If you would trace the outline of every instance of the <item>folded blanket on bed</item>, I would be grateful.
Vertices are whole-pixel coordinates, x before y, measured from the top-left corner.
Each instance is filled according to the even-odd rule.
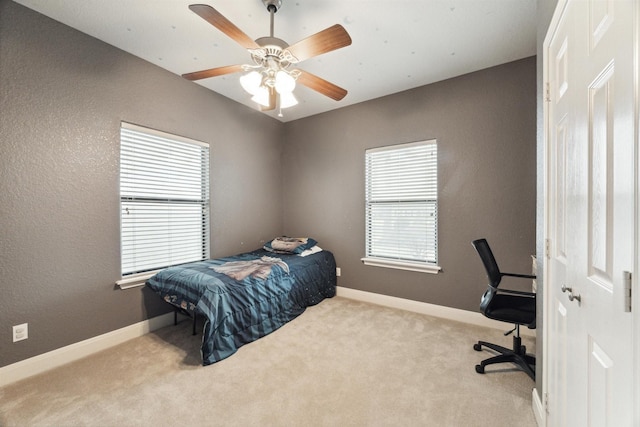
[[[299,254],[306,250],[311,248],[317,244],[317,241],[308,237],[301,237],[295,238],[283,236],[281,237],[277,237],[264,245],[264,249],[271,252],[286,254]]]
[[[289,268],[287,264],[279,258],[264,256],[259,259],[247,261],[235,261],[227,262],[219,266],[209,267],[218,273],[222,273],[236,280],[242,280],[249,276],[260,279],[267,279],[271,272],[273,265],[277,265],[283,269],[288,275],[289,271]]]

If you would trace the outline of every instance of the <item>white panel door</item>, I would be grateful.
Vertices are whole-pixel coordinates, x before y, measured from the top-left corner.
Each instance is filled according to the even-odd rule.
[[[634,82],[633,5],[631,1],[611,0],[592,0],[588,3],[588,50],[583,85],[587,100],[588,157],[586,182],[581,182],[581,188],[586,189],[586,197],[580,200],[581,205],[587,204],[587,221],[586,258],[581,260],[574,292],[582,297],[581,310],[586,321],[588,400],[588,426],[631,426],[633,414],[632,400],[633,344],[632,315],[624,309],[624,272],[632,272],[634,264]]]
[[[635,173],[634,128],[634,5],[631,0],[571,0],[560,5],[562,14],[551,34],[545,58],[549,83],[548,120],[548,224],[549,252],[547,293],[548,327],[548,426],[631,426],[633,421],[633,339],[632,316],[624,310],[625,272],[632,272],[634,265],[634,181]]]
[[[584,155],[581,151],[579,118],[576,114],[576,103],[580,98],[580,84],[575,72],[576,55],[581,49],[580,44],[582,40],[578,28],[572,24],[581,13],[575,2],[568,2],[548,48],[548,130],[548,196],[550,201],[548,216],[548,267],[547,305],[548,345],[547,377],[555,379],[548,384],[547,409],[551,426],[586,425],[586,413],[570,410],[586,401],[586,381],[584,372],[576,368],[575,349],[585,346],[584,333],[575,333],[582,327],[578,305],[568,300],[566,288],[576,281],[576,265],[580,249],[576,242],[575,236],[586,229],[580,222],[580,205],[575,202],[579,195],[579,178],[577,166]]]

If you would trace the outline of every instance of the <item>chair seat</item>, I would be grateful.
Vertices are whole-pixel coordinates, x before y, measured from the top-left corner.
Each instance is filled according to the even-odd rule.
[[[531,325],[530,328],[535,328],[536,310],[536,300],[533,298],[524,298],[520,296],[501,294],[494,295],[485,311],[486,316],[493,319],[521,325]]]

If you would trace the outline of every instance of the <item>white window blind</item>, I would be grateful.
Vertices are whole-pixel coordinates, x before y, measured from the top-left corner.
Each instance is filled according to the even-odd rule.
[[[181,137],[129,124],[123,122],[121,128],[120,185],[121,211],[121,259],[123,276],[155,270],[178,264],[209,259],[209,149],[207,144]]]
[[[437,144],[434,140],[370,149],[365,154],[366,196],[366,257],[363,261],[375,259],[389,261],[389,267],[402,268],[397,266],[417,264],[437,266]],[[373,265],[384,265],[379,263]]]

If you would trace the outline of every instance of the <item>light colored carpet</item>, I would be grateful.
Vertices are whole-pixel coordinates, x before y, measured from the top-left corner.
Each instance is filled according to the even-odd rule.
[[[230,358],[206,367],[200,366],[200,337],[190,335],[191,322],[187,320],[62,367],[0,389],[0,426],[405,426],[536,426],[530,402],[534,382],[526,374],[507,365],[495,365],[483,375],[475,373],[474,365],[491,354],[487,351],[477,352],[471,347],[479,339],[511,346],[511,337],[504,337],[500,331],[335,297],[308,309],[298,318],[271,334],[242,348]],[[533,339],[523,339],[524,343],[533,351]]]

